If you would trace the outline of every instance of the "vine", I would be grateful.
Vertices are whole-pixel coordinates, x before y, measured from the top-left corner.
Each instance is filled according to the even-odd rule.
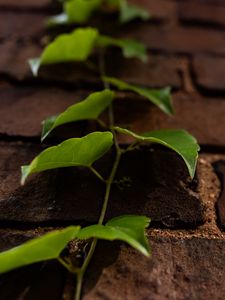
[[[46,47],[39,58],[31,59],[29,63],[34,75],[37,76],[42,66],[51,64],[75,62],[87,62],[95,49],[99,52],[99,73],[104,86],[103,90],[92,93],[84,100],[69,107],[63,112],[57,116],[50,117],[43,122],[42,135],[42,142],[50,135],[54,129],[67,123],[76,122],[83,120],[96,120],[102,127],[104,131],[93,132],[83,137],[68,139],[57,146],[49,147],[42,152],[27,166],[22,166],[22,176],[21,181],[23,185],[30,175],[47,170],[65,167],[83,167],[89,169],[99,180],[105,184],[105,193],[97,224],[82,228],[78,226],[70,226],[64,229],[51,232],[29,241],[21,246],[0,253],[0,273],[4,273],[19,267],[51,259],[56,259],[70,272],[76,275],[77,282],[74,300],[81,300],[83,278],[95,251],[98,240],[103,239],[111,241],[118,240],[125,242],[147,256],[151,255],[144,229],[149,226],[150,221],[149,217],[127,215],[114,218],[105,223],[105,217],[111,193],[112,184],[117,181],[116,176],[122,154],[132,150],[142,142],[157,143],[171,149],[181,156],[187,166],[190,176],[194,177],[199,147],[194,137],[183,130],[167,130],[153,131],[142,134],[135,133],[127,129],[116,126],[114,119],[113,101],[117,94],[109,88],[113,86],[120,90],[127,90],[146,98],[164,112],[168,114],[173,114],[173,108],[169,88],[157,89],[151,89],[146,87],[131,85],[116,78],[108,77],[105,73],[105,62],[104,53],[106,47],[116,47],[120,48],[125,58],[137,58],[144,62],[147,62],[147,51],[144,45],[134,40],[120,39],[100,34],[97,28],[86,27],[88,28],[78,28],[68,34],[61,34]],[[63,13],[59,16],[54,17],[49,20],[49,24],[54,25],[69,23],[84,23],[107,1],[99,0],[69,0],[63,3]],[[91,241],[89,250],[80,267],[75,267],[72,258],[62,256],[62,250],[74,239]],[[120,22],[126,22],[138,17],[148,19],[149,15],[142,9],[136,6],[130,5],[124,0],[107,0],[112,4],[120,9]],[[113,145],[115,149],[115,157],[109,177],[105,179],[93,165],[93,164],[110,150]],[[118,133],[129,136],[135,140],[126,148],[121,148],[118,139]],[[103,123],[100,116],[107,108],[108,112],[108,124]]]

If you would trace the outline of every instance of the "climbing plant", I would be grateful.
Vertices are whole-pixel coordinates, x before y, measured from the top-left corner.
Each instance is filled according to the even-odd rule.
[[[105,51],[107,47],[115,47],[120,48],[125,59],[134,58],[140,59],[144,64],[147,60],[147,51],[144,45],[134,40],[119,39],[101,34],[96,28],[87,27],[85,28],[77,28],[69,33],[60,35],[47,45],[39,58],[34,58],[29,61],[33,74],[37,77],[41,66],[59,63],[86,62],[93,53],[99,53],[99,77],[103,84],[103,89],[90,94],[87,98],[69,107],[59,115],[50,117],[43,122],[41,141],[46,139],[56,128],[68,123],[84,120],[96,120],[100,125],[102,130],[90,133],[80,138],[75,137],[64,141],[59,145],[47,148],[42,152],[28,165],[22,167],[21,185],[25,184],[27,178],[33,174],[52,169],[70,167],[82,167],[92,172],[105,187],[105,195],[101,202],[101,210],[97,224],[82,228],[78,226],[70,226],[64,229],[53,231],[0,254],[0,273],[4,273],[19,267],[51,259],[56,259],[70,272],[76,275],[77,281],[75,296],[75,300],[81,299],[83,278],[93,256],[98,240],[103,239],[111,241],[118,240],[125,242],[146,256],[150,256],[150,250],[144,229],[150,225],[150,218],[143,216],[125,215],[114,218],[105,223],[105,217],[113,183],[114,183],[122,155],[129,151],[133,151],[140,143],[154,143],[162,145],[176,152],[183,160],[187,167],[191,178],[194,178],[199,147],[194,137],[184,130],[160,130],[139,134],[126,129],[115,125],[113,103],[116,97],[116,92],[110,87],[135,93],[144,97],[168,115],[173,114],[173,109],[170,88],[155,89],[129,84],[116,78],[107,77],[105,66]],[[50,24],[74,23],[79,24],[85,24],[95,12],[106,5],[114,6],[119,9],[119,20],[123,23],[139,17],[145,20],[149,18],[148,13],[139,7],[129,4],[124,0],[69,0],[63,2],[63,11],[62,15],[49,19]],[[75,266],[71,256],[66,256],[61,253],[73,239],[85,240],[89,245],[88,252],[80,267]],[[105,178],[93,164],[114,147],[115,156],[109,176]],[[118,140],[118,134],[127,135],[133,139],[133,143],[126,147],[121,147]],[[103,122],[101,116],[104,111],[108,111],[108,122]]]

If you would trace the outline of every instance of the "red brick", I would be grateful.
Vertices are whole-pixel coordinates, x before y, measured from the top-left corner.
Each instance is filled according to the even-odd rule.
[[[159,109],[142,99],[131,94],[119,93],[115,105],[115,114],[117,123],[128,127],[137,132],[142,132],[162,128],[182,128],[186,129],[196,137],[201,145],[225,146],[225,134],[224,129],[225,125],[225,121],[223,116],[225,108],[225,100],[217,98],[203,98],[196,94],[189,94],[178,93],[174,94],[174,104],[176,113],[174,117],[170,117],[159,111]],[[40,136],[41,128],[41,121],[49,116],[62,112],[65,108],[74,103],[85,98],[89,92],[81,91],[67,91],[62,89],[52,88],[13,88],[9,86],[0,88],[0,134],[11,136],[34,137]],[[65,132],[62,127],[61,132],[55,133],[64,136]],[[90,129],[88,124],[87,128],[82,127],[83,131]],[[74,132],[69,131],[68,138]],[[220,120],[220,126],[218,126],[218,120]],[[129,113],[126,112],[129,106]]]
[[[6,144],[2,143],[0,149],[0,175],[2,179],[0,185],[0,224],[9,224],[14,223],[39,224],[45,222],[49,224],[57,222],[69,222],[76,224],[93,223],[97,221],[100,209],[101,201],[106,187],[87,170],[82,168],[66,168],[42,173],[32,177],[24,187],[20,187],[20,166],[29,163],[41,149],[38,145],[12,144]],[[132,183],[128,186],[114,186],[112,192],[106,219],[123,214],[141,214],[150,216],[155,226],[166,226],[172,228],[194,227],[205,222],[204,207],[201,197],[197,192],[197,181],[190,182],[187,171],[182,160],[173,153],[159,150],[155,151],[145,148],[139,151],[131,152],[123,156],[117,175],[118,180],[128,176]],[[112,153],[110,153],[95,165],[101,174],[106,174],[111,163]]]
[[[5,12],[0,12],[0,39],[29,40],[35,38],[36,40],[40,39],[43,34],[45,28],[44,23],[46,19],[46,15],[42,14],[36,14],[22,13],[16,14],[15,12],[3,11]]]
[[[187,27],[169,26],[160,26],[154,25],[150,23],[136,23],[127,27],[127,30],[121,31],[118,36],[133,38],[139,40],[143,42],[147,45],[150,50],[154,50],[172,53],[192,54],[193,53],[211,53],[225,55],[225,32],[221,31],[217,31],[212,29],[194,28]]]
[[[14,0],[10,0],[4,1],[6,0],[0,0],[0,7],[5,8],[10,8],[8,9],[15,8],[39,8],[44,8],[50,6],[53,1],[51,0],[32,0],[34,1],[26,0],[19,0],[21,1]]]
[[[152,0],[129,0],[129,2],[144,8],[146,10],[150,13],[152,19],[162,19],[162,20],[175,17],[176,15],[177,10],[177,6],[176,2],[165,0],[156,0],[158,1]]]
[[[192,1],[185,2],[180,1],[178,6],[179,8],[179,17],[182,21],[189,22],[193,23],[193,22],[197,23],[208,24],[214,25],[225,26],[225,17],[224,19],[225,11],[225,5],[217,5],[213,2],[208,1],[198,2],[192,0]]]
[[[149,299],[153,300],[170,299],[189,300],[187,299],[200,300],[223,299],[225,292],[224,280],[225,272],[223,267],[225,256],[225,243],[224,239],[215,239],[199,237],[197,238],[192,238],[188,235],[180,238],[175,237],[162,237],[156,233],[157,236],[149,236],[149,241],[152,247],[152,257],[147,258],[126,246],[117,244],[101,243],[98,248],[87,275],[83,300],[109,299],[126,300]]]
[[[199,87],[205,89],[205,90],[220,91],[225,91],[225,58],[221,57],[209,56],[204,55],[199,55],[194,57],[193,62],[193,70],[196,83]]]

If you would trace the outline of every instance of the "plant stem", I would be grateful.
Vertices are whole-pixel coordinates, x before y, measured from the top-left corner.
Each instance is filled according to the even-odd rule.
[[[116,134],[113,128],[114,124],[113,104],[111,104],[108,111],[109,117],[109,125],[113,134],[114,138],[114,142],[116,150],[116,155],[111,172],[109,176],[108,180],[104,180],[100,174],[93,168],[90,168],[96,176],[100,179],[106,183],[105,195],[100,214],[98,222],[99,225],[102,225],[104,221],[108,205],[111,190],[112,186],[120,161],[121,156],[123,151],[120,149]],[[95,251],[97,245],[98,239],[93,239],[91,244],[90,249],[84,262],[81,268],[77,274],[77,278],[76,291],[74,300],[80,300],[81,296],[83,279],[85,273],[89,265]],[[104,53],[101,53],[100,58],[100,64],[99,62],[101,77],[105,76],[105,70]],[[107,90],[109,88],[108,84],[103,80],[104,86]]]

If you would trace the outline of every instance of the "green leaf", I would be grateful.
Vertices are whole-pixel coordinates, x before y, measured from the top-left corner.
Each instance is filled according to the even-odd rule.
[[[139,18],[145,21],[149,19],[150,18],[150,14],[144,9],[136,5],[130,4],[125,0],[120,0],[120,16],[119,18],[121,23],[126,23],[131,21],[137,18]]]
[[[91,28],[79,28],[68,34],[63,34],[59,36],[51,43],[45,48],[40,58],[31,59],[29,62],[32,72],[36,77],[39,69],[41,65],[45,65],[65,62],[76,61],[84,61],[88,58],[92,51],[94,47],[98,33],[97,29]]]
[[[191,178],[193,178],[195,173],[198,155],[200,148],[195,138],[186,131],[184,130],[160,130],[148,132],[142,135],[139,135],[133,132],[123,128],[115,127],[115,130],[120,133],[128,135],[140,141],[156,143],[160,144],[167,147],[171,149],[180,155],[183,159],[188,169]]]
[[[64,10],[66,13],[68,17],[69,22],[73,22],[81,24],[87,22],[95,10],[102,4],[102,0],[71,0],[73,1],[68,1],[65,3]]]
[[[136,41],[127,39],[118,39],[107,36],[101,35],[97,37],[97,42],[98,46],[102,47],[106,47],[113,46],[121,48],[122,51],[125,58],[137,58],[143,61],[143,62],[147,62],[148,57],[147,55],[147,51],[145,45]]]
[[[71,0],[69,1],[65,1],[63,5],[63,13],[59,15],[49,18],[48,23],[49,26],[73,23],[82,24],[86,23],[95,11],[101,6],[102,2],[102,0]]]
[[[108,77],[104,77],[103,80],[115,86],[120,90],[126,90],[134,92],[146,98],[158,107],[164,112],[168,114],[173,114],[174,112],[172,104],[171,94],[170,92],[170,88],[168,87],[160,89],[153,89],[142,87],[135,85],[127,84],[127,83],[116,78]]]
[[[15,247],[7,251],[0,253],[0,273],[4,273],[20,267],[35,263],[52,259],[57,259],[62,251],[67,245],[69,242],[75,238],[80,228],[79,226],[71,226],[67,228],[62,230],[53,231],[42,236],[31,240],[17,247]]]
[[[85,239],[94,238],[103,239],[111,241],[116,240],[124,241],[134,248],[140,251],[143,255],[149,256],[150,254],[149,245],[146,237],[144,232],[145,228],[149,226],[150,220],[149,218],[142,216],[136,216],[128,215],[126,216],[122,216],[111,219],[113,220],[108,221],[106,225],[94,225],[84,228],[79,232],[77,237],[80,239]]]
[[[65,167],[78,166],[91,167],[93,163],[105,154],[111,147],[113,143],[113,136],[111,132],[96,132],[88,134],[84,137],[80,138],[73,138],[65,141],[57,146],[50,147],[42,152],[32,161],[30,165],[22,167],[22,176],[21,183],[23,184],[29,175],[39,172],[52,169]]]
[[[97,119],[102,112],[109,106],[112,101],[114,97],[114,93],[109,90],[103,90],[105,91],[97,92],[93,93],[84,100],[67,108],[65,111],[56,117],[49,118],[43,122],[42,142],[52,130],[57,127],[64,124],[77,121],[91,119]]]

